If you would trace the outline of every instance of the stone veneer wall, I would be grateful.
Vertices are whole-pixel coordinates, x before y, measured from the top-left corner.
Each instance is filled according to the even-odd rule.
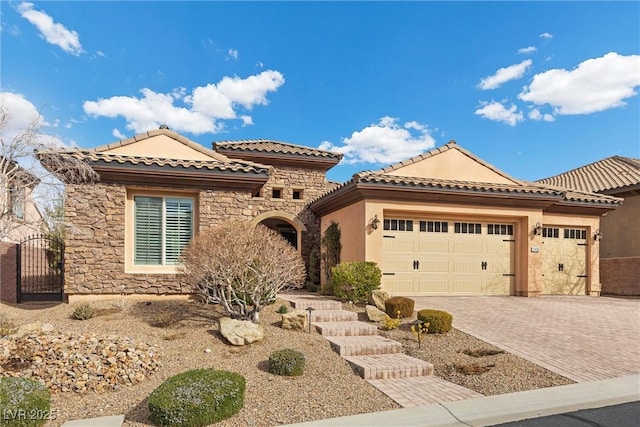
[[[118,184],[99,184],[92,185],[66,185],[65,212],[66,220],[70,227],[66,233],[65,280],[65,291],[68,295],[81,294],[172,294],[191,293],[194,289],[178,274],[125,274],[125,220],[126,186]],[[199,194],[199,215],[198,222],[200,231],[222,222],[234,219],[249,220],[263,213],[276,210],[285,211],[297,216],[305,225],[307,232],[302,235],[302,255],[306,259],[313,248],[320,249],[319,220],[305,205],[331,187],[325,180],[325,171],[319,170],[277,167],[263,188],[260,197],[255,197],[248,191],[201,190]],[[273,188],[283,188],[282,198],[276,200],[271,197]],[[303,189],[303,200],[292,199],[293,189]],[[159,193],[172,188],[152,187]]]
[[[11,303],[17,303],[17,285],[16,281],[17,277],[17,244],[6,242],[0,242],[0,302]]]

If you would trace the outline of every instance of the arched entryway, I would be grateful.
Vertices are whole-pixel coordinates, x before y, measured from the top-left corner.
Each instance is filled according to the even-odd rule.
[[[288,212],[282,211],[270,211],[262,214],[253,219],[253,223],[256,224],[260,223],[278,232],[295,248],[301,253],[302,239],[302,232],[306,231],[306,228],[302,222],[294,215]]]

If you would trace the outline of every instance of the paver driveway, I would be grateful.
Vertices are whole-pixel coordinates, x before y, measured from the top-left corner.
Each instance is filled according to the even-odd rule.
[[[598,297],[543,296],[536,298],[512,297],[415,297],[416,309],[431,308],[448,311],[454,316],[453,327],[526,359],[577,382],[601,380],[640,373],[640,300]]]

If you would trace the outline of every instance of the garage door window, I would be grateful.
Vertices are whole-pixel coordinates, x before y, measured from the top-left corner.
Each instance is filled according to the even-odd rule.
[[[431,232],[440,233],[448,233],[448,222],[444,221],[420,221],[419,226],[420,224],[420,232],[426,232],[433,233]]]
[[[487,233],[490,235],[508,235],[512,236],[513,234],[513,225],[507,224],[488,224],[487,227]]]
[[[383,224],[383,229],[390,231],[404,231],[413,232],[413,220],[395,219],[384,219]]]
[[[545,227],[543,229],[543,234],[542,234],[544,238],[559,238],[559,228]]]
[[[454,225],[454,232],[458,234],[481,234],[481,224],[477,223],[464,223],[456,222]]]
[[[564,229],[564,238],[567,239],[586,239],[586,230],[576,229]]]

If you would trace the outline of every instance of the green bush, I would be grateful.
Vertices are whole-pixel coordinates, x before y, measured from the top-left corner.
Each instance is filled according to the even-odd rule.
[[[375,262],[343,262],[332,268],[331,282],[333,294],[344,301],[362,302],[366,302],[371,291],[379,288],[381,279],[381,271]]]
[[[400,312],[400,317],[404,318],[413,317],[415,301],[409,298],[399,296],[397,297],[391,297],[385,301],[385,312],[391,317],[398,317],[398,312]]]
[[[278,308],[277,312],[280,314],[284,314],[288,313],[289,309],[289,307],[287,305],[283,304]]]
[[[286,376],[297,376],[302,375],[305,367],[305,356],[299,351],[292,349],[285,349],[281,350],[275,351],[269,356],[268,371],[271,373]]]
[[[444,311],[428,309],[424,309],[419,311],[418,310],[417,318],[422,321],[429,323],[428,333],[445,333],[450,331],[452,326],[452,315],[449,313]]]
[[[93,308],[88,304],[82,304],[77,306],[73,313],[71,317],[76,320],[87,320],[92,318],[95,316],[95,312]]]
[[[0,377],[0,413],[2,417],[0,423],[4,427],[21,427],[42,426],[51,418],[50,405],[50,394],[46,387],[37,381],[23,378],[4,377]]]
[[[152,421],[156,424],[162,426],[182,426],[187,427],[204,426],[215,423],[235,415],[242,407],[244,403],[244,394],[246,385],[245,378],[239,374],[227,371],[218,371],[210,369],[199,369],[185,372],[169,378],[151,393],[148,399],[148,405]]]

